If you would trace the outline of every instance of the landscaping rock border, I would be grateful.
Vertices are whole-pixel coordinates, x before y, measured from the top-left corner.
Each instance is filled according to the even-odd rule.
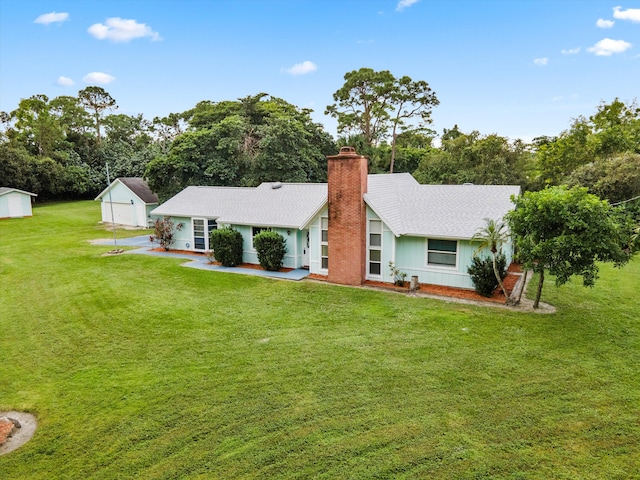
[[[31,439],[37,427],[37,420],[35,416],[29,413],[12,411],[0,412],[0,455],[6,454],[20,447]]]

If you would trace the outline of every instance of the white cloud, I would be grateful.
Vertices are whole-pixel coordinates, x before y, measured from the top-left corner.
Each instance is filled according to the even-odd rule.
[[[317,65],[310,61],[304,61],[304,62],[296,64],[290,68],[282,70],[292,75],[301,75],[305,74],[310,73],[317,70]]]
[[[57,81],[57,84],[63,86],[70,86],[74,85],[74,81],[70,78],[64,76],[60,76]]]
[[[35,18],[34,23],[44,24],[47,25],[53,23],[60,23],[65,21],[69,18],[69,14],[65,12],[58,13],[56,12],[49,13],[43,14]]]
[[[640,9],[633,9],[621,10],[621,6],[616,6],[613,10],[613,14],[614,18],[622,20],[629,20],[635,23],[640,23]]]
[[[90,84],[102,84],[106,85],[114,81],[115,77],[105,73],[101,72],[92,72],[88,74],[83,78],[83,82]]]
[[[400,0],[397,5],[396,10],[397,11],[403,11],[404,9],[409,7],[418,2],[420,0]]]
[[[632,44],[623,40],[615,40],[607,38],[599,41],[594,46],[587,49],[590,53],[593,53],[598,56],[610,56],[615,53],[621,53],[632,47]]]
[[[541,58],[537,58],[533,61],[536,66],[546,66],[548,63],[549,58],[543,57]]]
[[[127,42],[137,38],[149,37],[154,41],[161,40],[159,33],[152,30],[151,27],[132,19],[124,19],[117,17],[107,18],[105,24],[97,23],[88,27],[88,32],[96,38],[102,40],[106,39],[116,42]]]
[[[602,28],[610,28],[614,26],[615,22],[611,20],[606,20],[601,18],[597,20],[596,25],[597,27]]]
[[[578,47],[576,48],[570,49],[565,49],[561,50],[561,53],[565,55],[574,55],[579,53],[581,49]]]

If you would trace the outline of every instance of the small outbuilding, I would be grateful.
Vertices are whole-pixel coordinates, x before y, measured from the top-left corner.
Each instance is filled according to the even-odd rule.
[[[127,226],[140,227],[148,227],[150,223],[149,213],[158,205],[159,201],[157,195],[153,193],[146,182],[141,177],[118,177],[111,184],[96,197],[95,201],[101,201],[101,214],[102,222],[113,223]]]
[[[15,218],[28,217],[32,216],[32,198],[36,197],[37,194],[9,187],[0,187],[0,218]]]

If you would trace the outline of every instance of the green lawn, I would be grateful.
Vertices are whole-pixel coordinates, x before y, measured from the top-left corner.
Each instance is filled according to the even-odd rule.
[[[111,236],[98,222],[98,202],[76,202],[37,206],[31,219],[0,220],[0,410],[25,410],[38,415],[39,427],[30,443],[0,458],[0,477],[13,479],[88,478],[371,478],[626,479],[640,476],[640,259],[618,271],[605,265],[595,289],[583,289],[578,281],[558,289],[549,281],[542,298],[559,309],[554,315],[528,314],[309,282],[288,282],[179,267],[180,260],[134,255],[100,256],[111,247],[90,245],[86,240]]]

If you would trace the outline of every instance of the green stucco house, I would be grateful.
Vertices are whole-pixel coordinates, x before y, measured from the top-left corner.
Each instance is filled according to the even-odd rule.
[[[388,262],[409,276],[417,276],[422,283],[473,289],[473,284],[467,271],[477,246],[471,239],[477,231],[485,225],[485,219],[500,219],[513,207],[511,196],[520,194],[520,186],[458,185],[420,185],[409,173],[368,175],[366,158],[356,154],[352,147],[344,147],[339,155],[328,157],[328,184],[264,183],[254,188],[195,186],[188,187],[152,211],[151,217],[171,217],[174,222],[183,224],[183,229],[177,231],[173,248],[201,252],[209,251],[208,232],[220,226],[231,226],[242,234],[244,241],[243,262],[259,264],[252,238],[263,229],[270,229],[279,233],[286,239],[287,250],[283,266],[291,268],[308,268],[310,273],[326,276],[329,282],[358,286],[367,280],[394,283]],[[513,250],[509,243],[505,252],[510,262]]]

